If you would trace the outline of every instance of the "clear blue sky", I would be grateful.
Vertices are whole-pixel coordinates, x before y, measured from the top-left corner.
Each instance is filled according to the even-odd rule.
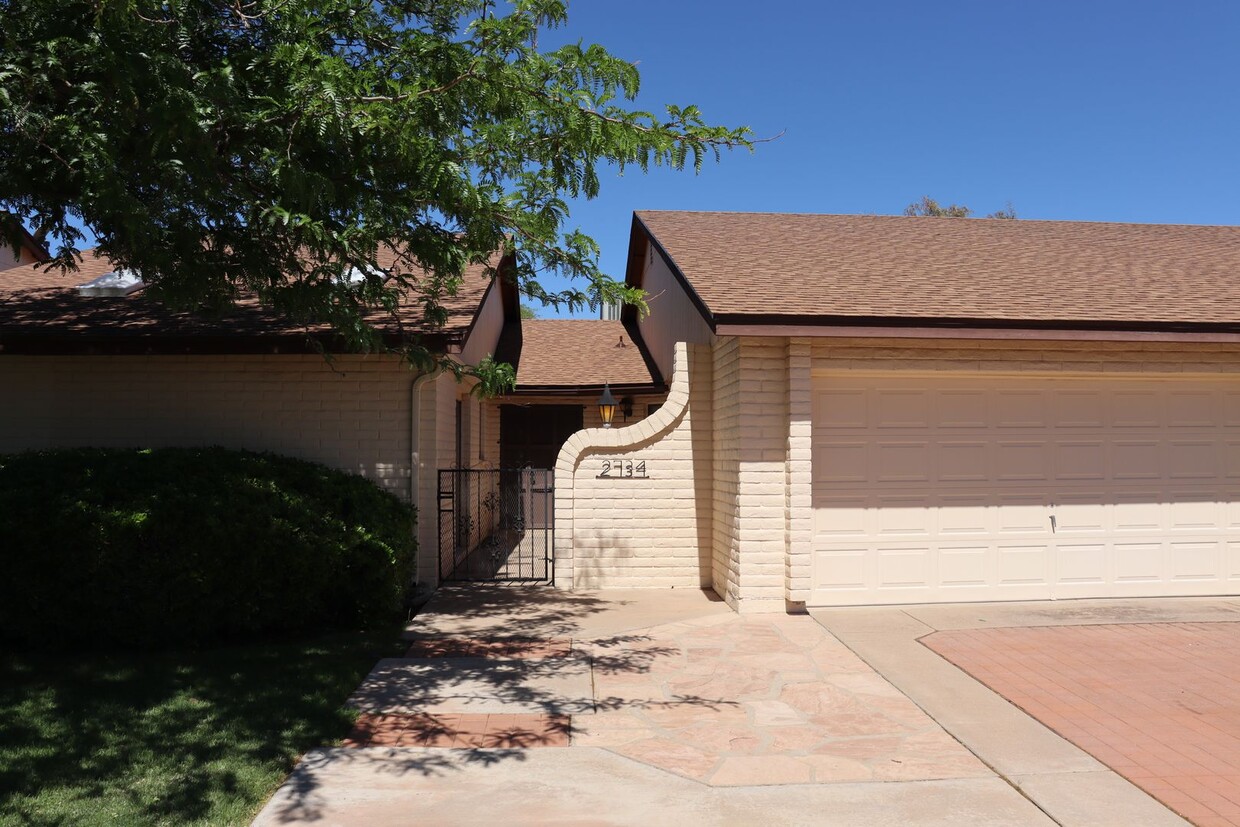
[[[1058,2],[855,2],[702,2],[578,0],[570,7],[570,25],[551,37],[600,43],[617,55],[639,62],[643,83],[638,104],[648,109],[671,103],[700,105],[708,122],[751,126],[760,137],[786,132],[778,141],[727,155],[701,172],[605,175],[600,198],[575,205],[572,220],[602,244],[604,270],[623,275],[631,213],[636,208],[894,214],[923,195],[968,205],[981,215],[1012,203],[1021,218],[1240,225],[1240,4],[1234,0],[1181,2]]]

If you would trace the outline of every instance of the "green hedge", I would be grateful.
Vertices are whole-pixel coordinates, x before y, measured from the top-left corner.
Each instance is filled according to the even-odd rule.
[[[0,456],[0,635],[14,642],[44,646],[117,645],[142,647],[201,643],[332,629],[353,629],[391,620],[403,603],[414,560],[413,510],[363,478],[311,463],[278,456],[212,448],[142,450],[73,449]]]

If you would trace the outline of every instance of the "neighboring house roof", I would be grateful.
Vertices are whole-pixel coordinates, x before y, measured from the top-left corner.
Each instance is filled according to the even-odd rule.
[[[308,350],[313,339],[329,344],[334,338],[327,325],[301,326],[276,311],[261,306],[255,297],[243,297],[234,308],[219,316],[172,311],[145,294],[145,289],[124,297],[81,296],[76,287],[115,269],[113,263],[86,250],[77,271],[69,273],[24,264],[0,270],[0,347],[7,352],[77,352],[81,351],[150,352],[269,352],[273,350]],[[404,303],[396,315],[374,311],[367,318],[392,343],[411,335],[423,335],[426,344],[441,348],[461,343],[467,336],[492,283],[485,267],[478,265],[467,268],[456,295],[443,297],[441,303],[447,312],[446,324],[438,329],[424,322],[422,305],[415,298]],[[504,266],[498,253],[489,266]]]
[[[661,388],[664,384],[639,337],[634,335],[633,328],[620,321],[581,319],[528,319],[504,326],[495,357],[496,361],[512,364],[516,371],[516,392],[593,391],[601,389],[605,383],[617,390]]]
[[[642,211],[635,213],[628,279],[634,284],[640,276],[647,238],[660,251],[710,324],[891,325],[1163,330],[1240,330],[1240,227],[1136,224],[922,217]]]

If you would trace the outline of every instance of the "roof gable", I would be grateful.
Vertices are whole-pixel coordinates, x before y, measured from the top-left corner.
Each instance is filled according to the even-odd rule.
[[[1131,328],[1240,327],[1240,227],[1132,224],[921,217],[641,211],[635,214],[635,227],[648,234],[700,301],[710,323],[933,324],[999,326],[1015,325]]]

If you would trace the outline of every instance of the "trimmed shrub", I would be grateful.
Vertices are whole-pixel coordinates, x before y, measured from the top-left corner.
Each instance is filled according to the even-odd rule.
[[[355,629],[391,620],[402,605],[414,563],[413,509],[365,479],[312,463],[273,455],[210,448],[142,450],[71,449],[0,456],[0,635],[16,643],[45,646],[116,645],[141,647],[202,643],[333,629]]]

